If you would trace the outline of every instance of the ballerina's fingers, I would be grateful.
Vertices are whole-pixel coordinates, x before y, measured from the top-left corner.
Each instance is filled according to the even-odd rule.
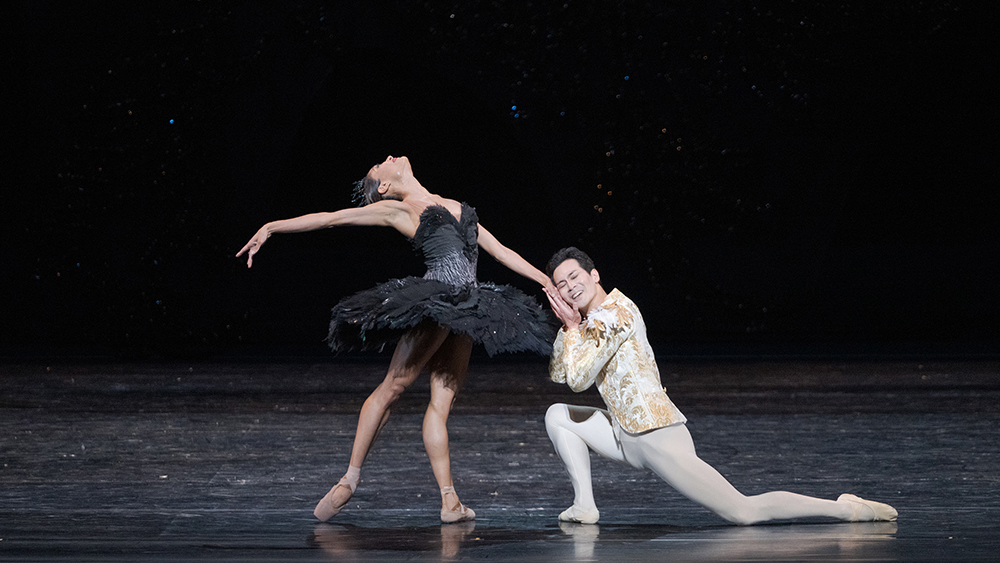
[[[569,326],[580,323],[580,316],[578,311],[564,300],[558,293],[554,294],[546,288],[545,292],[552,308],[557,317],[566,325]]]
[[[236,257],[240,257],[245,253],[247,253],[247,266],[248,268],[252,266],[252,261],[253,257],[259,250],[263,243],[267,238],[266,237],[261,238],[258,232],[236,255]]]

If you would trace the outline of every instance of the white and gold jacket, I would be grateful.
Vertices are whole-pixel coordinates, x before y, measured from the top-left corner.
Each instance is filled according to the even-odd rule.
[[[638,433],[686,421],[685,417],[670,400],[662,386],[654,355],[646,336],[645,324],[636,305],[617,289],[613,289],[599,307],[590,311],[578,330],[561,329],[554,343],[550,364],[550,376],[553,381],[566,384],[577,393],[583,391],[596,382],[599,392],[612,415],[623,429],[630,433]]]

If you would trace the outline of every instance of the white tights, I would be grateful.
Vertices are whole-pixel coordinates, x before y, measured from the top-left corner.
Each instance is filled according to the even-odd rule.
[[[649,469],[684,496],[733,523],[747,525],[771,520],[810,517],[831,517],[843,520],[851,520],[851,507],[847,504],[781,491],[746,496],[739,492],[717,471],[697,456],[690,434],[683,423],[661,428],[641,434],[631,434],[612,424],[610,414],[603,409],[555,404],[548,409],[545,419],[547,431],[557,453],[564,462],[571,478],[575,494],[574,505],[583,510],[596,509],[592,488],[589,448],[610,459],[628,463],[634,467]]]

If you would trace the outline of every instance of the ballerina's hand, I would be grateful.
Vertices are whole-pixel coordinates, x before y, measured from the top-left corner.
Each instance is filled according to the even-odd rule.
[[[236,255],[236,257],[240,257],[245,253],[247,253],[247,266],[249,269],[252,265],[253,256],[259,251],[270,235],[265,225],[258,230],[258,231]]]
[[[544,290],[554,313],[563,323],[564,327],[571,329],[577,329],[582,320],[582,317],[578,309],[574,306],[566,302],[556,290],[550,290],[547,286]]]
[[[549,278],[546,283],[543,287],[543,291],[547,293],[557,294],[557,290],[555,286],[551,280],[551,278]]]

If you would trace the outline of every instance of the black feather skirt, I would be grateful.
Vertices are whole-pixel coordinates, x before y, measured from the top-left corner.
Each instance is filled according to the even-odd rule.
[[[334,351],[363,350],[381,350],[388,344],[393,344],[408,330],[428,319],[455,333],[470,335],[475,342],[483,345],[490,356],[506,352],[531,351],[545,355],[550,354],[558,326],[551,314],[541,308],[534,298],[511,286],[487,283],[459,288],[441,281],[415,277],[408,277],[389,281],[341,300],[333,309],[327,342]]]

